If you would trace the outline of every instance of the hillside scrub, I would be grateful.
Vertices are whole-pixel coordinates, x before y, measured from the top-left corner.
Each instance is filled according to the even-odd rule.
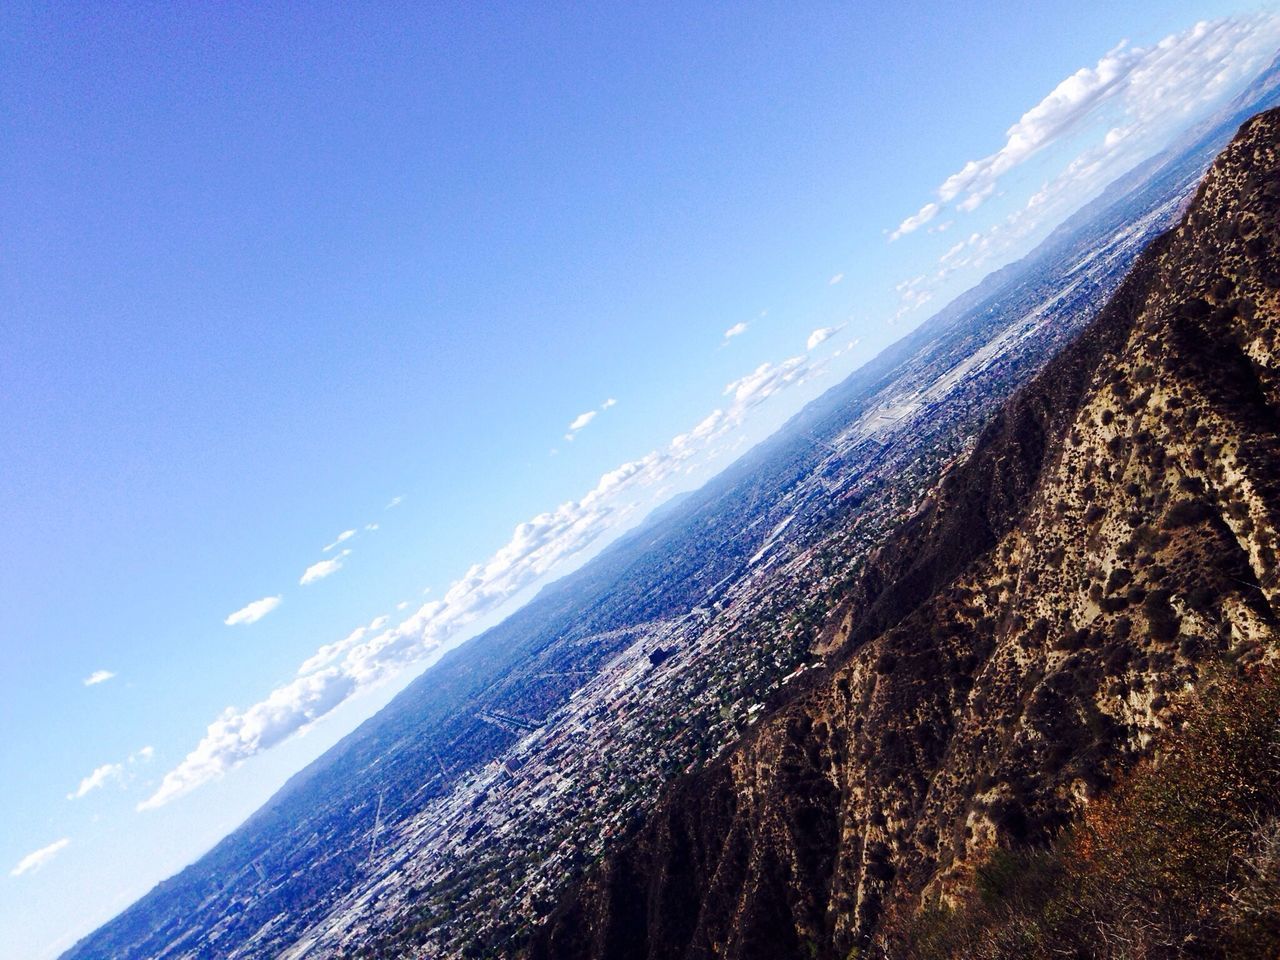
[[[1045,850],[998,850],[976,870],[968,897],[952,908],[934,902],[909,919],[887,922],[881,941],[881,955],[906,960],[1077,958],[1162,960],[1166,958],[1256,958],[1280,956],[1280,673],[1258,670],[1224,681],[1202,700],[1188,705],[1183,729],[1110,791],[1089,805],[1082,817]]]

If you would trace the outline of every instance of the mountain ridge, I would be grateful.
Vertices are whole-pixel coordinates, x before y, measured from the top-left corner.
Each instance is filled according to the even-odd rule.
[[[853,421],[871,414],[903,382],[960,366],[994,340],[1027,303],[1056,302],[1059,265],[1092,248],[1112,249],[1118,270],[1164,222],[1199,175],[1198,159],[1172,158],[1160,191],[1135,187],[1108,206],[1106,224],[1075,216],[1023,261],[1003,268],[796,415],[783,430],[763,442],[653,525],[626,535],[581,569],[542,590],[530,603],[501,624],[453,651],[331,751],[294,777],[240,828],[198,861],[67,952],[66,957],[267,956],[302,938],[344,892],[365,882],[365,836],[377,796],[386,796],[385,823],[407,822],[433,797],[448,795],[462,776],[510,750],[517,737],[474,717],[479,708],[498,707],[520,720],[540,721],[569,699],[581,681],[567,676],[530,681],[527,675],[547,664],[560,670],[571,655],[573,667],[586,674],[617,655],[626,636],[616,633],[717,601],[719,585],[750,570],[764,532],[782,519],[778,502],[826,467],[820,444],[837,440]],[[1059,306],[1062,325],[1037,327],[1039,339],[1014,361],[1002,356],[984,404],[1033,368],[1092,311],[1091,298],[1110,291],[1111,273],[1088,279],[1074,302]],[[818,503],[811,494],[783,547],[793,556],[851,506]],[[747,515],[767,519],[758,535],[740,521]],[[728,548],[707,552],[704,541],[720,536]],[[388,757],[395,757],[395,776],[385,774]],[[737,497],[741,510],[724,506]]]
[[[531,960],[844,957],[884,947],[875,939],[885,912],[913,912],[927,901],[956,902],[990,851],[1046,843],[1179,718],[1179,696],[1212,670],[1246,667],[1276,657],[1280,505],[1280,374],[1276,369],[1280,319],[1280,110],[1252,118],[1214,164],[1178,227],[1151,245],[1097,320],[1013,397],[988,426],[968,460],[948,473],[910,522],[876,553],[823,636],[829,666],[813,673],[730,754],[674,786],[640,832],[565,898],[532,942]]]

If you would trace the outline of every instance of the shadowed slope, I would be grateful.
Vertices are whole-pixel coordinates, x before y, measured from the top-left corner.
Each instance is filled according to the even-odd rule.
[[[1171,724],[1176,697],[1219,663],[1249,664],[1275,649],[1280,486],[1280,379],[1276,368],[1280,274],[1280,114],[1272,110],[1248,123],[1215,164],[1180,226],[1149,249],[1100,318],[1005,407],[968,461],[950,473],[910,524],[872,559],[827,636],[832,669],[811,674],[803,690],[721,761],[673,788],[640,834],[564,901],[531,948],[534,958],[842,958],[870,942],[887,905],[909,910],[925,896],[952,897],[995,846],[1045,842]]]

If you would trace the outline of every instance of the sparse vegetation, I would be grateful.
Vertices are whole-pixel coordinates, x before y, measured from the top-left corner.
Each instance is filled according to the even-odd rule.
[[[1280,937],[1280,682],[1260,668],[1280,651],[1274,590],[1280,420],[1276,415],[1277,261],[1280,110],[1245,128],[1253,141],[1226,151],[1179,228],[1151,246],[1098,320],[1007,404],[964,462],[951,469],[923,509],[868,558],[840,613],[844,646],[830,673],[756,727],[731,755],[662,806],[639,837],[591,875],[534,942],[536,960],[612,957],[593,936],[623,937],[639,956],[803,957],[811,944],[820,958],[1155,960],[1277,957]],[[1252,210],[1268,246],[1220,242],[1214,224]],[[1204,306],[1227,272],[1234,301],[1229,311]]]
[[[1190,704],[1184,730],[1161,745],[1157,760],[1145,763],[1089,808],[1081,820],[1045,849],[998,849],[975,870],[969,892],[952,908],[934,900],[908,920],[896,920],[882,933],[881,952],[899,960],[1032,960],[1084,956],[1098,960],[1273,957],[1280,948],[1280,674],[1258,672],[1224,681],[1203,704]]]

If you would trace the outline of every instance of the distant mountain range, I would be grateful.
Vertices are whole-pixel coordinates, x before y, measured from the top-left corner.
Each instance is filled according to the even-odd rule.
[[[1157,541],[1172,502],[1155,475],[1102,479],[1106,457],[1174,455],[1171,429],[1146,423],[1173,360],[1204,363],[1209,384],[1239,357],[1215,352],[1225,335],[1272,330],[1186,317],[1188,340],[1161,350],[1130,342],[1164,328],[1141,311],[1172,311],[1170,292],[1205,280],[1163,246],[1120,286],[1151,239],[1176,223],[1211,159],[1243,119],[1280,100],[1280,71],[1274,66],[1223,113],[1117,183],[1023,260],[1003,268],[820,398],[704,488],[668,507],[509,618],[446,656],[201,859],[63,954],[67,958],[513,956],[811,956],[871,943],[885,910],[948,887],[997,840],[1042,838],[1102,785],[1110,762],[1129,762],[1164,723],[1182,671],[1208,655],[1151,649],[1137,641],[1175,616],[1181,638],[1189,617],[1170,595],[1109,610],[1107,624],[1128,617],[1130,645],[1077,637],[1119,592],[1171,590],[1092,552],[1071,553],[1072,569],[1051,576],[1049,553],[1074,547],[1053,531],[1104,529],[1109,551],[1150,526]],[[1040,648],[1068,641],[1089,652],[1070,720],[1003,726],[963,720],[964,704],[985,689],[985,709],[1067,694],[1052,685],[1062,660]],[[1272,590],[1208,516],[1187,525],[1198,549],[1220,553],[1222,576],[1241,575],[1254,593]],[[925,779],[959,776],[946,751],[961,748],[983,783],[967,782],[932,799]],[[1214,425],[1206,462],[1234,475],[1245,469],[1222,451],[1244,436]],[[1216,616],[1225,602],[1266,623],[1258,602],[1214,577]],[[1148,694],[1143,707],[1115,713],[1103,694],[1119,682],[1130,699],[1138,676]],[[1060,724],[1066,751],[1053,764],[1028,759]],[[1149,564],[1180,570],[1193,561],[1166,544],[1148,549]],[[1129,394],[1094,383],[1105,364],[1124,370]],[[1082,458],[1073,476],[1054,473],[1066,447]],[[1104,395],[1109,409],[1146,400],[1103,428]],[[1039,570],[1042,587],[1017,578],[1018,562]],[[1266,231],[1216,241],[1258,246]],[[1072,344],[1028,389],[1016,392],[1067,344]],[[1204,247],[1218,226],[1198,224],[1193,238]],[[1210,215],[1203,196],[1190,219]]]

